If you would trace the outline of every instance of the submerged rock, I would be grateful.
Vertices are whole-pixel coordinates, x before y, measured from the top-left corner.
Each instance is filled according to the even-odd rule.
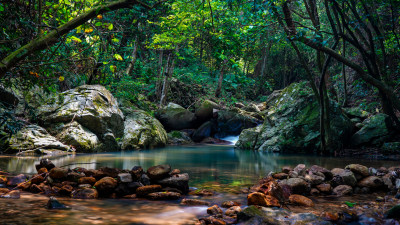
[[[154,192],[149,194],[148,193],[147,197],[152,200],[175,200],[180,198],[181,196],[181,194],[176,192]]]
[[[127,112],[126,117],[124,124],[125,128],[124,133],[122,140],[122,149],[145,149],[165,146],[167,144],[168,138],[167,134],[162,124],[156,119],[144,111],[138,110]]]
[[[65,206],[66,205],[60,203],[56,198],[52,196],[47,203],[47,209],[70,209],[69,207]]]
[[[252,149],[264,151],[274,151],[293,152],[312,151],[318,148],[320,140],[319,135],[319,104],[307,82],[294,83],[282,90],[273,92],[267,101],[267,109],[265,113],[266,119],[260,128],[242,132],[236,145],[237,148]],[[332,151],[341,148],[351,134],[353,125],[349,118],[343,115],[340,106],[335,102],[331,101],[329,106],[331,122],[330,126],[333,131],[331,137],[331,141],[328,145]]]

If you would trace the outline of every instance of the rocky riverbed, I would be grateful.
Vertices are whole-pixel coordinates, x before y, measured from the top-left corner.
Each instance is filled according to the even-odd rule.
[[[222,195],[211,189],[189,189],[189,175],[167,165],[152,166],[146,172],[140,167],[135,167],[130,170],[122,170],[106,167],[90,170],[82,168],[67,169],[56,167],[48,160],[42,160],[36,167],[38,173],[30,177],[22,174],[13,176],[1,171],[0,180],[0,205],[4,210],[0,217],[10,222],[17,221],[16,214],[30,214],[23,209],[29,206],[44,210],[33,210],[31,216],[41,215],[46,207],[54,222],[68,214],[79,214],[77,207],[83,213],[92,208],[86,204],[99,204],[99,202],[107,202],[111,199],[122,199],[124,205],[140,204],[142,218],[135,223],[150,224],[161,224],[162,219],[149,215],[144,217],[146,211],[153,207],[175,224],[339,224],[398,224],[400,212],[399,202],[400,168],[370,168],[357,164],[351,164],[343,168],[335,168],[331,170],[315,165],[308,168],[302,164],[293,168],[283,167],[281,171],[270,174],[251,187],[241,190],[242,194]],[[107,207],[97,207],[105,211],[103,217],[80,218],[88,223],[109,223],[112,219]],[[22,206],[17,204],[16,200],[26,202]],[[121,224],[133,222],[131,220],[122,220]],[[92,199],[81,203],[79,199]],[[65,209],[70,210],[71,213],[60,211]],[[134,212],[128,211],[125,216]],[[43,194],[28,194],[27,192]]]

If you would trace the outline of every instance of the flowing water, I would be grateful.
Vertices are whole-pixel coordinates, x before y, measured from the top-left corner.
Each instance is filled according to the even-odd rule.
[[[190,174],[190,187],[199,188],[211,188],[220,194],[205,199],[213,203],[221,203],[225,200],[238,200],[245,203],[246,196],[240,193],[240,189],[248,187],[255,183],[259,178],[265,176],[271,171],[279,171],[282,166],[295,166],[300,163],[310,166],[315,164],[331,169],[337,167],[343,167],[351,163],[358,163],[374,167],[389,166],[398,166],[400,162],[390,161],[381,161],[346,158],[323,157],[310,155],[295,155],[237,150],[232,146],[201,145],[197,146],[172,146],[164,148],[149,150],[91,154],[80,154],[50,158],[56,166],[83,167],[89,169],[94,169],[105,166],[126,169],[139,165],[146,169],[154,165],[165,164],[170,164],[172,168],[177,168]],[[76,200],[65,198],[60,198],[64,204],[71,206],[71,210],[61,211],[46,210],[44,206],[48,198],[30,194],[24,194],[20,200],[8,200],[0,199],[0,221],[6,218],[8,223],[19,224],[31,223],[42,224],[188,224],[194,223],[196,217],[206,214],[206,207],[187,207],[179,205],[179,201],[167,202],[155,202],[144,200],[109,199],[95,200]],[[2,156],[0,160],[0,169],[13,173],[23,173],[34,174],[36,170],[34,165],[41,159],[37,157],[10,157]],[[29,220],[21,219],[21,215],[25,215]]]

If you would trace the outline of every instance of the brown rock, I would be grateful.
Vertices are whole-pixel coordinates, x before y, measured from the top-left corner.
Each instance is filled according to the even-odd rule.
[[[83,188],[85,189],[80,189],[72,192],[71,197],[75,199],[94,199],[98,198],[98,191],[96,189],[90,188]]]
[[[81,184],[88,184],[93,185],[97,182],[95,178],[93,177],[81,177],[80,179],[79,177],[78,183]]]
[[[175,200],[180,198],[181,196],[181,194],[176,192],[155,192],[148,194],[147,197],[148,198],[152,200]]]
[[[134,166],[131,171],[132,176],[134,180],[139,180],[144,173],[143,168],[139,166]]]
[[[202,205],[206,205],[206,206],[210,205],[210,203],[206,201],[195,199],[186,199],[186,198],[182,200],[181,203],[181,204],[186,205],[193,206]]]
[[[226,225],[226,222],[220,219],[212,217],[211,220],[211,224],[216,225]]]
[[[284,185],[288,185],[290,188],[292,193],[297,194],[302,194],[309,193],[310,189],[311,189],[309,184],[303,179],[299,178],[292,178],[285,180],[281,180],[279,184],[282,186]]]
[[[70,181],[74,182],[78,182],[79,179],[86,176],[84,175],[86,174],[75,172],[71,172],[67,174],[67,180]]]
[[[176,175],[181,173],[182,172],[178,169],[173,169],[170,174],[171,176]]]
[[[258,192],[256,192],[249,194],[247,197],[248,205],[268,206],[271,207],[280,207],[280,205],[279,201],[275,198],[271,196]]]
[[[162,179],[169,176],[170,171],[171,173],[171,169],[170,165],[160,165],[151,167],[147,170],[147,174],[149,178],[153,180],[157,180]]]
[[[294,168],[294,171],[300,176],[304,176],[306,172],[306,166],[304,164],[300,164],[298,165]]]
[[[293,171],[293,168],[289,166],[286,166],[282,167],[282,172],[287,174],[291,171]]]
[[[286,179],[290,176],[289,175],[285,173],[277,173],[272,175],[273,178],[281,180]]]
[[[368,167],[358,164],[350,164],[345,167],[345,169],[351,170],[353,172],[357,179],[358,180],[364,177],[366,177],[370,175],[369,172]]]
[[[31,184],[30,182],[24,182],[17,185],[18,190],[19,189],[26,191],[30,188]]]
[[[116,168],[102,167],[98,170],[104,173],[105,175],[106,176],[114,178],[117,177],[117,176],[120,172],[120,170]]]
[[[331,221],[333,222],[338,221],[340,217],[338,213],[335,213],[325,212],[322,214],[322,218],[327,221]]]
[[[32,184],[30,187],[30,191],[33,193],[38,193],[43,192],[42,188],[38,185],[36,184]]]
[[[242,205],[238,202],[234,201],[227,201],[223,202],[221,206],[224,208],[230,208],[234,206],[238,206]]]
[[[295,194],[290,196],[289,197],[289,201],[291,204],[303,206],[308,207],[313,207],[314,205],[313,201],[310,199],[304,196]]]
[[[347,185],[340,185],[336,187],[333,190],[333,194],[340,196],[347,195],[351,195],[353,191],[353,188],[351,186]]]
[[[146,186],[139,187],[136,189],[136,193],[138,197],[143,197],[148,195],[148,194],[161,191],[162,188],[161,185],[148,185]]]
[[[225,215],[232,217],[236,217],[238,213],[242,211],[241,207],[239,206],[234,206],[230,207],[230,208],[226,210]]]
[[[74,190],[72,186],[70,185],[64,185],[59,192],[60,194],[69,196],[72,192]]]
[[[50,170],[49,175],[52,179],[62,179],[67,177],[68,171],[67,169],[56,167],[54,167],[54,168]]]
[[[0,188],[0,195],[2,195],[10,192],[11,191],[7,188]]]
[[[62,187],[54,186],[52,188],[51,186],[51,191],[56,194],[60,194],[61,188]]]
[[[366,187],[372,189],[378,189],[383,187],[384,183],[382,179],[383,178],[381,178],[374,176],[370,176],[363,179],[358,182],[358,186],[362,187]]]
[[[324,183],[322,184],[320,184],[315,187],[320,191],[324,193],[330,193],[332,190],[332,188],[330,184]]]
[[[217,206],[219,205],[214,205],[210,207],[207,209],[207,214],[214,215],[222,215],[223,213],[223,211]]]
[[[95,183],[94,186],[99,193],[100,194],[110,194],[114,192],[114,190],[117,186],[117,182],[114,178],[110,177],[104,177]]]
[[[206,189],[198,189],[194,191],[192,191],[188,194],[192,195],[205,196],[213,196],[214,194],[214,192],[210,190]]]
[[[311,188],[310,194],[314,196],[318,196],[320,193],[320,191],[316,188]]]
[[[48,173],[48,172],[47,168],[43,167],[38,170],[38,174],[41,174]]]
[[[43,182],[45,180],[43,176],[39,175],[34,176],[31,180],[31,183],[34,184],[39,184]]]

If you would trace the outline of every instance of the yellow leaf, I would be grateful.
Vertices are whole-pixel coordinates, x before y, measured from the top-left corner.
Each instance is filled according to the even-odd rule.
[[[64,81],[64,77],[62,76],[60,76],[59,79],[60,82]]]
[[[89,33],[93,32],[93,28],[87,28],[86,30],[85,28],[85,33]]]
[[[122,61],[123,59],[121,55],[117,54],[115,54],[114,57],[116,59],[119,61]]]
[[[102,19],[104,17],[101,15],[97,15],[97,17],[98,19]]]

